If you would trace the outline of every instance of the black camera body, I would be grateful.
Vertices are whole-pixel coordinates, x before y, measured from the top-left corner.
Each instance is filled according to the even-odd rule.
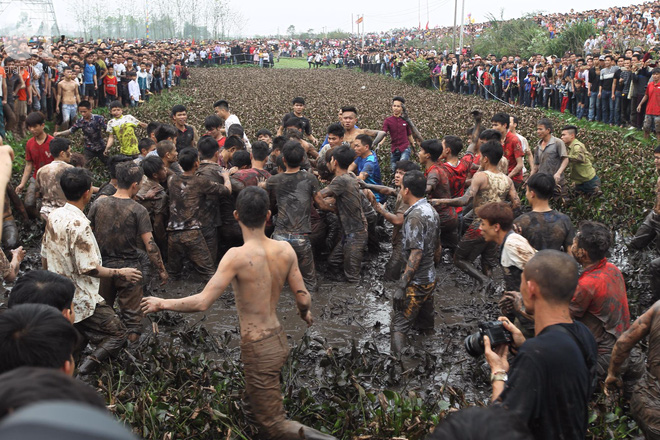
[[[485,349],[483,337],[488,336],[492,347],[511,343],[513,340],[512,333],[505,329],[501,321],[491,321],[487,322],[478,323],[479,331],[471,335],[467,336],[464,343],[466,351],[473,357],[477,357],[483,354]]]

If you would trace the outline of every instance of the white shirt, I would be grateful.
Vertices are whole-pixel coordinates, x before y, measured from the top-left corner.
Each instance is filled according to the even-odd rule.
[[[133,100],[137,102],[139,101],[141,96],[139,86],[136,80],[133,80],[129,81],[128,86],[129,95]]]
[[[237,124],[242,126],[239,119],[235,114],[231,114],[225,121],[224,126],[226,132],[228,132],[229,127],[232,125]],[[245,133],[244,132],[243,138],[247,151],[251,152],[251,146],[250,142]]]
[[[59,208],[50,213],[42,243],[41,254],[47,261],[48,270],[69,278],[75,284],[75,292],[73,302],[75,314],[75,322],[77,323],[93,315],[97,304],[105,302],[99,294],[100,279],[85,274],[89,272],[102,264],[100,249],[95,238],[88,219],[81,210],[68,202],[64,207]]]
[[[502,267],[510,267],[514,266],[523,271],[526,264],[534,255],[537,252],[524,237],[514,232],[510,232],[502,246],[501,263]]]

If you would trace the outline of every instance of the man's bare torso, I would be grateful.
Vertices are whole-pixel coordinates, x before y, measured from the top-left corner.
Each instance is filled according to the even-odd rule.
[[[59,83],[58,86],[61,91],[61,103],[68,105],[73,105],[77,104],[75,90],[76,92],[77,85],[74,81],[66,80]]]

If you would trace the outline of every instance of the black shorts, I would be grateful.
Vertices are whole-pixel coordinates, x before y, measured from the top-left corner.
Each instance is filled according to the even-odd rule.
[[[94,84],[85,84],[85,96],[92,97],[92,98],[96,97],[96,90]]]

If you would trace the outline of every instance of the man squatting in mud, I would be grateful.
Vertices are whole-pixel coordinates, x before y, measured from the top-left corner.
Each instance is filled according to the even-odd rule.
[[[247,396],[257,422],[264,430],[270,439],[330,439],[334,438],[295,422],[286,420],[280,388],[280,373],[289,353],[286,335],[276,315],[276,308],[284,282],[288,282],[293,293],[300,316],[308,325],[312,325],[311,299],[299,270],[296,253],[288,242],[269,239],[265,235],[265,225],[270,216],[269,206],[270,202],[266,191],[258,187],[249,187],[241,191],[237,199],[235,216],[242,230],[244,245],[229,250],[222,259],[216,272],[201,293],[181,299],[166,299],[147,297],[142,300],[142,309],[145,314],[166,310],[185,312],[205,311],[219,298],[230,283],[234,289],[241,333],[241,355],[244,366]],[[263,292],[270,292],[270,298],[264,301]]]

